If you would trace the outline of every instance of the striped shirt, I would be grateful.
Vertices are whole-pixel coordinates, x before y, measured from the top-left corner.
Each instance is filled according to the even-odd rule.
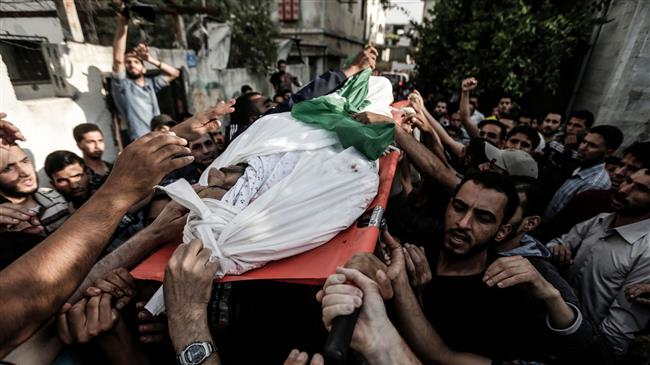
[[[603,163],[584,169],[580,168],[576,169],[571,177],[567,179],[557,191],[553,197],[546,210],[544,219],[550,219],[555,215],[578,193],[589,190],[598,189],[610,189],[610,179],[605,167],[605,163]]]

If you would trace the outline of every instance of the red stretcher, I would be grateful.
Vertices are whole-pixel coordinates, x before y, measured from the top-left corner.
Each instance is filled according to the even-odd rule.
[[[367,227],[359,227],[355,224],[340,233],[327,243],[304,253],[277,261],[271,262],[264,266],[247,272],[241,275],[230,275],[214,281],[219,282],[228,282],[248,280],[272,280],[312,285],[322,285],[327,277],[335,272],[336,268],[347,262],[354,254],[362,252],[373,253],[380,234],[379,227],[389,196],[397,164],[399,153],[393,152],[380,158],[379,169],[380,180],[377,195],[366,212],[371,214]],[[130,272],[137,279],[146,280],[163,281],[165,268],[173,252],[179,243],[171,243],[164,246],[154,253]]]

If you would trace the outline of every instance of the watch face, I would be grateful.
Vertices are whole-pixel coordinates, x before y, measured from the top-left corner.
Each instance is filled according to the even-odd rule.
[[[204,347],[200,344],[193,344],[187,348],[184,355],[187,362],[193,364],[200,363],[206,356],[206,351]]]

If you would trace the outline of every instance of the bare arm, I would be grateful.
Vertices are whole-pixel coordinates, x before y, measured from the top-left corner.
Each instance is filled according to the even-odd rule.
[[[416,168],[421,173],[438,182],[449,191],[453,191],[460,182],[461,179],[456,175],[456,171],[452,168],[447,166],[445,162],[435,155],[424,146],[400,128],[395,128],[395,133],[396,141],[401,148],[405,151],[410,161]]]
[[[476,88],[477,84],[477,80],[474,77],[463,80],[461,87],[461,93],[459,106],[460,110],[461,120],[464,127],[467,131],[470,137],[473,138],[479,137],[479,131],[477,125],[474,124],[471,119],[469,101],[470,95],[470,91]]]
[[[91,268],[128,208],[147,194],[150,189],[168,173],[193,161],[191,157],[174,158],[174,156],[191,152],[184,145],[188,142],[174,135],[153,132],[135,141],[122,153],[106,183],[76,212],[55,232],[37,246],[0,272],[0,301],[2,305],[0,320],[0,358],[36,332],[40,326],[58,310],[75,290]]]
[[[113,64],[112,68],[113,72],[117,74],[124,70],[124,61],[125,57],[128,27],[128,21],[125,17],[120,14],[116,14],[116,29],[113,41]]]
[[[454,140],[448,134],[441,125],[429,112],[424,105],[423,99],[416,89],[409,97],[409,101],[418,115],[418,117],[428,124],[429,128],[425,126],[419,128],[424,129],[432,129],[431,133],[435,133],[442,144],[448,148],[453,154],[459,158],[463,158],[465,151],[465,146],[461,143]]]
[[[464,364],[491,364],[490,360],[474,354],[455,352],[446,345],[426,318],[411,287],[406,269],[406,260],[403,248],[393,237],[385,232],[384,241],[391,250],[391,262],[388,270],[388,274],[394,293],[393,302],[395,310],[397,327],[406,342],[424,363],[431,364],[459,365]]]

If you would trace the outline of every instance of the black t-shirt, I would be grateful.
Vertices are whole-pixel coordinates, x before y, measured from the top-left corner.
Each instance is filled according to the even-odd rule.
[[[545,348],[550,332],[545,325],[546,312],[542,304],[521,288],[514,287],[505,289],[489,288],[482,280],[484,272],[476,275],[462,276],[444,276],[434,275],[432,280],[423,293],[423,310],[433,327],[441,337],[447,346],[453,350],[478,354],[494,360],[543,360],[548,356]],[[435,269],[436,258],[434,256],[431,267]]]

